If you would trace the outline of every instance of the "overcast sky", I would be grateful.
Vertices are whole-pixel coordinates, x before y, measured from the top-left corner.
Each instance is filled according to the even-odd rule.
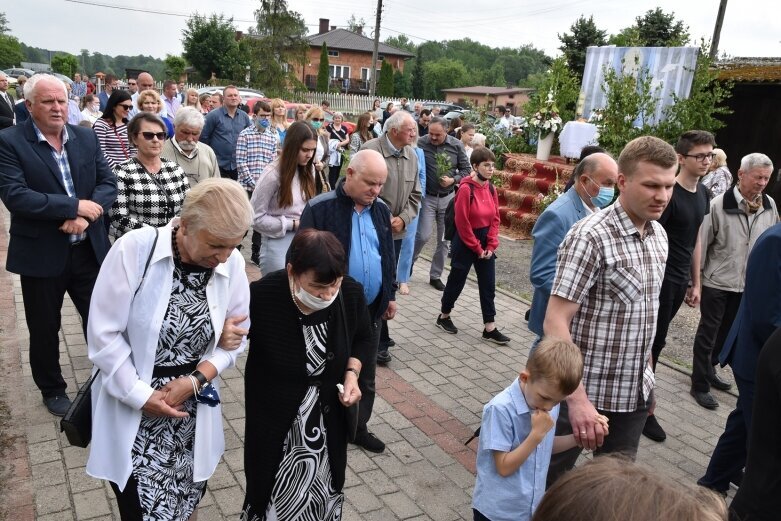
[[[517,47],[529,43],[551,55],[559,55],[557,33],[565,32],[580,15],[593,15],[597,26],[612,34],[633,23],[635,17],[657,6],[683,20],[693,38],[712,38],[719,0],[584,0],[426,0],[384,0],[381,39],[404,32],[414,41],[455,39],[467,37],[491,46]],[[4,3],[0,10],[6,13],[12,34],[28,45],[67,51],[77,55],[84,48],[110,55],[150,55],[161,58],[167,54],[182,54],[181,35],[187,15],[196,12],[203,14],[220,13],[233,17],[238,30],[246,30],[253,22],[253,11],[260,3],[256,0],[189,0],[185,2],[161,2],[157,0],[137,0],[131,3],[124,0],[34,0],[30,3],[14,1]],[[719,49],[733,56],[781,56],[781,2],[777,0],[732,0],[728,5]],[[317,32],[318,18],[328,18],[331,25],[344,26],[352,13],[373,28],[376,3],[372,0],[288,0],[288,7],[302,14],[312,34]],[[104,5],[129,6],[142,12],[113,9]],[[161,12],[174,13],[181,16],[169,16]]]

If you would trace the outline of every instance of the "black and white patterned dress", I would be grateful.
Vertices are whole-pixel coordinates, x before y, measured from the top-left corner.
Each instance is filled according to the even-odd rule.
[[[172,218],[179,215],[187,192],[191,186],[183,170],[178,164],[166,159],[161,159],[161,169],[155,173],[149,173],[137,159],[133,158],[118,165],[113,170],[117,180],[117,197],[110,211],[110,234],[117,239],[129,231],[143,226],[162,227],[169,223]]]
[[[327,448],[326,435],[319,399],[320,387],[309,386],[284,442],[283,457],[276,475],[270,501],[263,521],[336,521],[340,520],[344,495],[334,490]],[[322,374],[325,368],[327,335],[329,310],[325,309],[302,318],[304,336],[307,352],[307,376],[316,376]]]
[[[187,521],[197,506],[205,490],[206,481],[193,483],[194,446],[197,408],[195,399],[191,397],[184,404],[184,409],[190,416],[186,418],[154,417],[143,415],[132,449],[133,476],[136,480],[138,495],[145,520]],[[173,277],[173,287],[161,329],[154,363],[156,367],[165,366],[178,366],[199,361],[214,336],[206,294],[206,287],[212,270],[176,262]],[[153,377],[151,386],[157,390],[175,377]]]

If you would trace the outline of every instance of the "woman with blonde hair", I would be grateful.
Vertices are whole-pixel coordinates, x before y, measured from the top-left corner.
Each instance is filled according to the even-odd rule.
[[[190,106],[196,108],[200,113],[201,109],[201,105],[197,89],[192,88],[188,88],[185,94],[184,99],[182,106]]]
[[[285,144],[279,157],[267,165],[257,182],[251,198],[251,203],[254,211],[253,222],[253,229],[262,235],[262,239],[258,264],[263,275],[267,274],[285,267],[285,255],[299,225],[300,218],[306,203],[320,191],[314,170],[314,158],[318,136],[314,128],[306,122],[295,122],[288,128]]]
[[[709,173],[704,176],[701,181],[704,186],[709,189],[711,199],[727,191],[733,183],[733,177],[726,164],[727,158],[725,153],[722,149],[716,148],[713,151],[713,159],[709,169]]]
[[[271,110],[272,114],[271,119],[271,125],[276,131],[279,137],[279,142],[280,146],[284,145],[284,141],[288,127],[289,128],[290,124],[287,120],[287,111],[285,103],[282,99],[276,98],[270,101]]]
[[[219,403],[219,375],[233,365],[245,347],[249,323],[249,286],[241,253],[236,249],[250,225],[252,211],[242,187],[234,180],[211,178],[201,182],[188,193],[179,216],[160,228],[146,227],[129,232],[115,242],[102,265],[93,290],[87,336],[89,357],[99,371],[92,386],[92,438],[86,472],[91,476],[110,481],[122,520],[160,519],[173,520],[195,519],[199,503],[224,451],[222,412]],[[138,117],[155,117],[145,113]]]
[[[162,99],[156,90],[150,89],[139,92],[136,101],[137,109],[141,112],[145,112],[153,114],[159,117],[165,125],[168,139],[174,136],[174,129],[173,124],[169,118],[161,115],[163,104]]]
[[[305,121],[305,117],[307,109],[308,108],[304,105],[297,105],[295,113],[295,121]]]
[[[317,174],[327,181],[328,177],[327,172],[327,168],[329,164],[330,151],[329,144],[329,135],[325,127],[325,112],[320,106],[313,106],[306,111],[305,119],[316,131],[318,136],[317,143],[317,148],[314,157],[314,163]]]

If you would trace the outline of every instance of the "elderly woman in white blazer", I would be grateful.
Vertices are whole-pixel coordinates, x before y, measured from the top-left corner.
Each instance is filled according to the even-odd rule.
[[[197,506],[225,448],[217,376],[234,363],[247,344],[249,293],[244,261],[237,248],[251,224],[252,211],[243,188],[233,180],[213,178],[203,181],[187,193],[180,216],[163,228],[144,227],[127,233],[115,243],[103,263],[93,291],[88,328],[88,353],[99,372],[92,388],[93,426],[87,473],[96,478],[109,480],[116,494],[122,519],[188,519]]]

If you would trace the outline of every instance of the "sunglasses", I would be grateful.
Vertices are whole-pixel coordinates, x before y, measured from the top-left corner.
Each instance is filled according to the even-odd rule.
[[[164,141],[166,137],[166,132],[140,132],[139,134],[143,136],[143,138],[147,141],[151,141],[155,138],[156,138],[160,141]]]
[[[132,103],[131,105],[123,104],[116,105],[124,110],[128,110],[128,111],[132,109]]]
[[[322,122],[326,120],[323,118],[311,118],[311,120],[317,122]]]

